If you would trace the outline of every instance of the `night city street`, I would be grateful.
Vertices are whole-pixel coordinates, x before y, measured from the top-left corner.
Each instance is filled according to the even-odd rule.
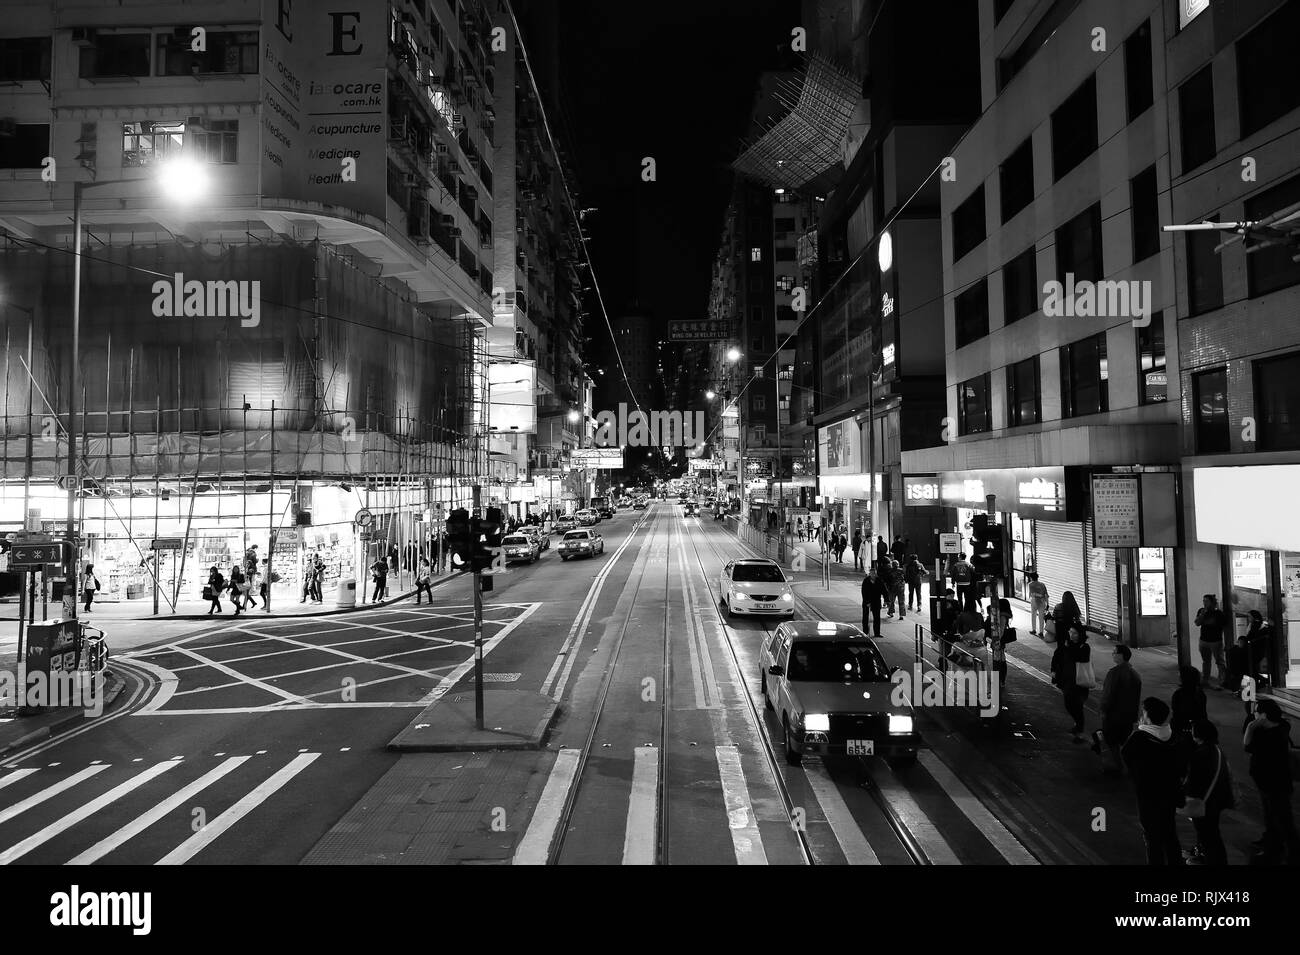
[[[529,898],[566,921],[640,886],[563,881],[523,885],[470,866],[885,866],[863,886],[870,920],[947,947],[963,915],[1087,937],[1199,932],[1223,946],[1279,937],[1300,851],[1300,83],[1300,0],[453,0],[0,0],[0,858],[8,928],[187,941],[209,903],[226,918],[205,941],[245,943],[254,898],[272,938],[341,944],[351,912],[436,916],[435,942],[458,944],[489,895]],[[693,920],[755,914],[756,884],[692,880],[671,888]],[[858,914],[829,874],[790,881],[800,918]],[[1036,866],[1080,866],[1078,879],[1042,881]],[[495,931],[539,924],[516,909]]]

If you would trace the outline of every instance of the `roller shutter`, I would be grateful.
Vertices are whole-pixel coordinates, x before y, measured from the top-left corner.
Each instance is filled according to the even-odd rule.
[[[1119,636],[1119,604],[1115,555],[1116,551],[1112,548],[1092,549],[1093,532],[1092,521],[1084,523],[1084,532],[1089,552],[1087,564],[1088,603],[1085,614],[1086,624],[1114,636]]]
[[[1085,576],[1083,550],[1082,527],[1081,523],[1068,523],[1045,521],[1034,521],[1035,566],[1041,581],[1047,585],[1051,607],[1055,607],[1066,591],[1072,592],[1086,618],[1085,595]]]

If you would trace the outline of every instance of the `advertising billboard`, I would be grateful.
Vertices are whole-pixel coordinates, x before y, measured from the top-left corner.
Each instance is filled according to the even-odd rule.
[[[621,469],[623,465],[623,453],[621,448],[592,448],[588,449],[576,449],[570,452],[570,459],[573,467],[592,468]]]
[[[821,474],[839,474],[856,473],[863,470],[861,458],[861,426],[853,418],[818,429],[818,450]]]
[[[536,388],[537,374],[535,364],[524,362],[499,362],[488,365],[489,407],[489,431],[497,433],[526,434],[535,434],[537,429]]]

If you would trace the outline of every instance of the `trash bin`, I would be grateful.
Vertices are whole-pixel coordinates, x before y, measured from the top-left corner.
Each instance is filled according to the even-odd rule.
[[[355,578],[341,578],[338,585],[336,606],[340,608],[351,608],[356,606],[356,582]]]

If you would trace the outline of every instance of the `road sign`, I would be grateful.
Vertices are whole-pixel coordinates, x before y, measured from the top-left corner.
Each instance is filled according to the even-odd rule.
[[[10,556],[11,563],[15,565],[38,566],[46,564],[62,564],[68,556],[68,544],[67,540],[38,539],[24,541],[13,545]]]
[[[179,537],[170,537],[168,538],[157,538],[152,540],[152,550],[179,550],[183,549],[184,539]]]
[[[358,527],[365,528],[369,527],[373,521],[373,514],[368,508],[361,508],[356,513],[354,517],[354,522]]]
[[[940,553],[947,554],[956,554],[960,552],[960,547],[961,535],[954,533],[940,533]]]

